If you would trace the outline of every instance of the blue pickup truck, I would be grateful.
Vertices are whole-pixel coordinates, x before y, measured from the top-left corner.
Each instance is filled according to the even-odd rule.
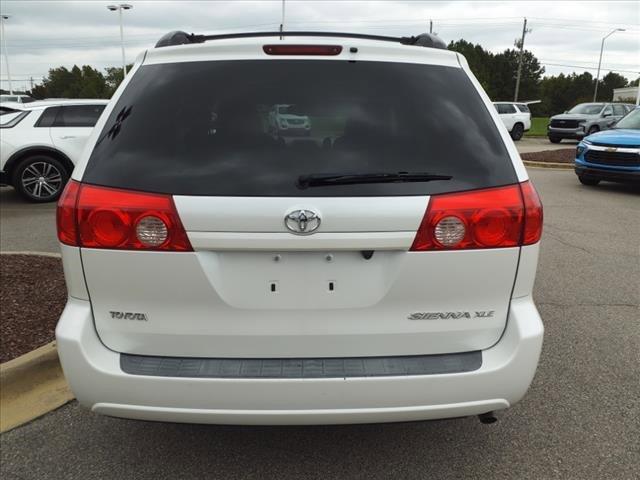
[[[581,184],[593,186],[603,180],[617,182],[640,184],[640,107],[636,107],[618,122],[612,129],[587,136],[578,144],[575,165],[575,171]]]

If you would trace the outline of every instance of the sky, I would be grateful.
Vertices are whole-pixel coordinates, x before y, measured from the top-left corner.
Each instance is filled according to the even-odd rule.
[[[514,47],[514,40],[521,36],[525,16],[531,32],[526,35],[525,45],[542,63],[548,75],[589,70],[595,77],[602,38],[616,28],[626,29],[606,38],[601,77],[613,69],[630,80],[640,77],[640,1],[511,1],[507,2],[459,1],[333,1],[285,0],[285,29],[339,31],[401,36],[429,31],[429,21],[433,20],[433,30],[446,42],[463,38],[496,53]],[[107,10],[108,1],[94,0],[74,1],[0,0],[0,13],[11,16],[5,22],[5,37],[14,89],[29,87],[31,77],[37,84],[48,70],[59,66],[90,65],[101,70],[107,67],[121,65],[118,13]],[[152,47],[161,36],[172,30],[211,34],[228,32],[276,30],[281,22],[281,0],[235,1],[172,1],[128,0],[134,8],[124,12],[124,31],[127,63],[131,63],[140,52]],[[4,58],[0,70],[0,86],[7,88],[7,73]]]

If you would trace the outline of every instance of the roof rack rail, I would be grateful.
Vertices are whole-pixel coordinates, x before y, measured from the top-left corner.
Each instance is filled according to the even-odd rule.
[[[303,31],[269,32],[250,32],[209,35],[189,34],[182,31],[172,31],[163,36],[156,44],[155,48],[180,45],[202,43],[206,41],[242,38],[275,37],[284,37],[288,36],[305,37],[335,37],[363,39],[392,42],[399,43],[405,45],[411,45],[434,48],[446,49],[447,47],[443,40],[435,35],[427,33],[423,33],[416,36],[404,37],[396,37],[364,34],[352,33],[326,32]]]

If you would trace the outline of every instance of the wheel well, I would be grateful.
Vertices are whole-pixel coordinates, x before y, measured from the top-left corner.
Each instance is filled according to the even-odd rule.
[[[524,130],[524,124],[521,122],[516,122],[513,127],[512,130],[518,125],[522,126]]]
[[[24,159],[34,155],[45,155],[56,159],[61,162],[70,175],[74,168],[73,163],[66,155],[59,151],[52,148],[42,147],[33,147],[17,152],[11,157],[9,159],[5,165],[5,173],[10,182],[13,184],[13,173],[16,166]]]

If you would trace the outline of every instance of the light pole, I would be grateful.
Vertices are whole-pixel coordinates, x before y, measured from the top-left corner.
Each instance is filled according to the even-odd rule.
[[[118,11],[119,15],[120,32],[121,42],[122,63],[123,73],[123,80],[126,76],[126,72],[125,49],[124,44],[123,21],[123,16],[122,11],[131,9],[134,7],[129,4],[121,4],[117,5],[111,5],[107,6],[108,10],[113,11]]]
[[[596,80],[595,85],[593,100],[595,103],[597,96],[599,79],[601,64],[603,53],[604,42],[607,38],[613,34],[618,31],[625,31],[625,29],[619,28],[617,28],[612,31],[602,39],[601,46],[599,61]]]
[[[4,57],[5,57],[7,75],[9,90],[10,94],[13,95],[13,91],[12,87],[10,71],[6,37],[4,27],[4,21],[11,17],[8,15],[2,14],[0,17],[0,31],[2,39]]]

